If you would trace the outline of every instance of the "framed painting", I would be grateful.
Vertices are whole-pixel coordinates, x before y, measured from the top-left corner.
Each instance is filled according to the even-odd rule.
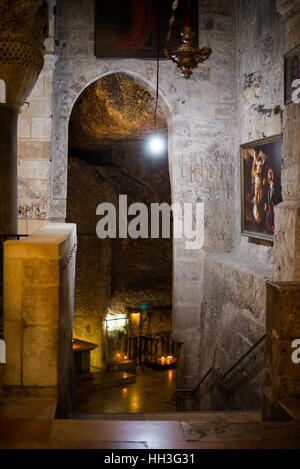
[[[169,30],[169,21],[173,12],[172,8],[173,0],[96,0],[95,5],[95,55],[99,58],[123,58],[156,59],[159,41],[160,58],[165,58],[164,50],[167,46],[167,38]],[[187,4],[189,5],[188,15],[194,31],[198,33],[198,0],[179,0],[178,7],[175,12],[175,21],[172,28],[171,38],[168,47],[173,48],[177,46],[181,43],[181,38],[180,34],[187,14]],[[198,44],[198,35],[196,39]]]
[[[300,44],[299,44],[285,55],[285,104],[288,104],[294,101],[298,103],[299,101],[300,90],[298,87],[300,86]],[[297,88],[299,89],[297,93]],[[296,80],[299,80],[297,83]]]
[[[275,136],[241,145],[241,221],[242,235],[259,239],[273,241],[274,229],[274,206],[282,201],[281,190],[282,139],[281,135]]]

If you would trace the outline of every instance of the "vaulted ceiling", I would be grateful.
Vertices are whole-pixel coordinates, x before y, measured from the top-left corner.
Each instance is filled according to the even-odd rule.
[[[132,139],[142,139],[154,130],[154,121],[155,99],[148,91],[124,75],[115,73],[100,79],[88,87],[81,95],[75,104],[70,121],[69,135],[70,149],[97,149],[114,145],[122,144]],[[157,127],[163,133],[167,133],[167,125],[162,109],[158,105],[157,118]]]

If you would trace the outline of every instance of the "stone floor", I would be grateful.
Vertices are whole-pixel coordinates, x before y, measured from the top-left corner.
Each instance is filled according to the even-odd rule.
[[[110,449],[253,449],[258,448],[269,449],[300,448],[300,420],[282,423],[276,422],[261,422],[261,414],[257,412],[176,412],[170,398],[175,388],[175,370],[156,373],[145,373],[139,369],[136,383],[125,388],[105,389],[93,396],[87,395],[78,406],[78,411],[71,420],[54,420],[55,402],[50,399],[37,399],[16,395],[3,401],[0,407],[0,449]]]
[[[136,383],[120,387],[116,386],[112,388],[86,391],[86,393],[80,393],[77,397],[77,404],[76,413],[83,414],[94,413],[127,413],[162,412],[172,412],[176,410],[175,405],[171,400],[176,388],[176,370],[174,369],[159,371],[149,369],[142,367],[137,367]]]
[[[203,413],[193,417],[195,421],[190,421],[191,416],[181,417],[185,420],[172,421],[162,420],[138,421],[103,420],[82,420],[4,419],[0,420],[0,449],[8,448],[29,448],[34,449],[45,448],[90,449],[94,448],[107,449],[234,449],[243,448],[247,449],[262,448],[278,449],[289,448],[300,448],[300,420],[287,423],[260,422],[257,414],[224,412],[225,413]]]

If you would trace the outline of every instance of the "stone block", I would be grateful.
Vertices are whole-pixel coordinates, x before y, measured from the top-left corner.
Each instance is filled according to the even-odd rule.
[[[53,71],[51,70],[47,70],[45,71],[44,72],[44,96],[48,97],[47,98],[52,96],[53,88]]]
[[[52,202],[52,216],[51,218],[56,220],[59,221],[64,221],[66,216],[66,200],[64,199],[54,199]]]
[[[6,345],[6,371],[4,381],[5,385],[12,386],[20,386],[22,383],[21,379],[22,361],[22,348],[23,326],[22,322],[13,320],[14,321],[7,320],[4,316],[4,338]]]
[[[16,258],[11,258],[4,256],[4,276],[3,287],[5,292],[3,301],[4,303],[5,319],[10,320],[17,320],[22,321],[22,286],[23,266],[22,259]]]
[[[19,178],[18,181],[18,196],[21,197],[25,197],[27,195],[28,189],[28,184],[27,180]]]
[[[20,160],[18,163],[18,177],[26,179],[42,179],[49,180],[50,174],[50,165],[49,161],[43,160],[39,160],[35,161],[31,160]]]
[[[30,257],[23,260],[23,284],[24,288],[30,288],[35,285],[40,285],[42,286],[47,285],[57,286],[59,281],[59,272],[58,259],[34,258]],[[47,246],[44,246],[43,252],[41,254],[47,255]]]
[[[18,137],[21,138],[29,138],[31,134],[31,119],[28,117],[19,116],[18,121]]]
[[[33,220],[29,219],[24,221],[26,221],[26,231],[21,232],[21,233],[28,234],[30,234],[29,235],[34,233],[44,226],[50,222],[47,220]]]
[[[29,180],[28,183],[28,197],[33,198],[50,198],[50,182],[47,180],[40,180],[36,179],[34,180]]]
[[[37,97],[35,96],[43,96],[44,86],[44,73],[43,70],[40,74],[38,79],[31,93],[31,96]]]
[[[49,141],[42,142],[32,141],[18,140],[18,159],[39,160],[44,159],[51,160],[51,142]]]
[[[44,386],[46,387],[57,386],[58,380],[57,374],[58,354],[58,331],[57,327],[44,327],[37,326],[33,327],[25,327],[23,339],[23,382],[24,386]]]
[[[50,200],[44,196],[38,199],[36,198],[33,199],[28,197],[18,199],[19,205],[18,209],[19,213],[19,218],[32,219],[48,220],[50,216]]]
[[[57,326],[59,319],[59,311],[58,286],[32,286],[29,288],[25,288],[23,294],[23,319],[27,327],[28,326],[32,325],[43,326]]]
[[[51,139],[52,127],[52,118],[50,117],[33,117],[32,120],[32,136],[33,138],[50,140]]]
[[[25,105],[22,110],[22,117],[49,117],[52,113],[52,102],[51,93],[49,93],[49,97],[31,97],[29,101],[29,106]]]

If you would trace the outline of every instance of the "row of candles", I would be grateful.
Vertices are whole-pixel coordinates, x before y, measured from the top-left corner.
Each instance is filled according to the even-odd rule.
[[[170,356],[164,357],[166,356],[162,356],[159,360],[161,360],[162,364],[170,364],[170,360],[174,360],[175,359],[174,357],[169,355]],[[116,355],[119,360],[121,357],[121,356],[118,352]],[[129,359],[128,358],[126,355],[122,358],[125,360]]]

